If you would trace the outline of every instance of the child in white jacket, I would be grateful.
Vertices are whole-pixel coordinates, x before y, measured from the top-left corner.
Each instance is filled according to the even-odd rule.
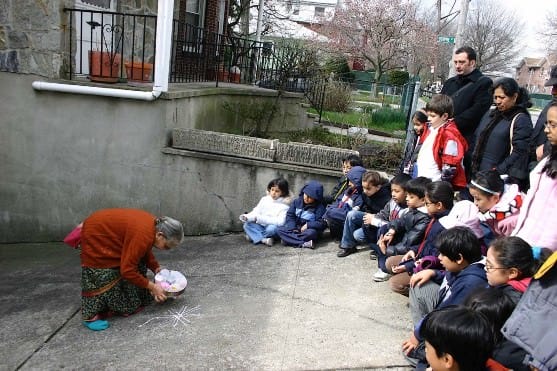
[[[267,187],[267,195],[263,197],[251,212],[240,215],[240,220],[244,222],[243,228],[246,233],[246,239],[250,241],[254,244],[262,243],[268,246],[272,246],[277,235],[276,231],[278,227],[283,225],[285,221],[286,215],[290,202],[288,182],[283,178],[277,178],[270,181]]]

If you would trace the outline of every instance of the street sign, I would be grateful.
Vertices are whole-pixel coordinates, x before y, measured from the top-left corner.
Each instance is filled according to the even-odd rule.
[[[455,37],[439,36],[438,37],[438,42],[443,43],[451,44],[455,44]]]

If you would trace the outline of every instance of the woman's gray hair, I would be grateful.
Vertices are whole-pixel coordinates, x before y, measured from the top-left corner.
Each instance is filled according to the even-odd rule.
[[[156,231],[161,233],[169,240],[177,241],[179,244],[182,240],[184,235],[184,231],[182,223],[175,219],[166,216],[162,216],[155,220]]]

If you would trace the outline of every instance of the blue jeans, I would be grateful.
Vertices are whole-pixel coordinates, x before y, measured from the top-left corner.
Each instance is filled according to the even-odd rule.
[[[265,226],[252,222],[245,222],[243,225],[243,229],[250,239],[256,244],[260,243],[263,238],[272,238],[277,237],[277,225],[269,225]]]
[[[356,246],[370,241],[363,227],[363,218],[365,214],[364,212],[357,210],[352,210],[348,212],[344,225],[344,227],[340,247],[344,249],[352,248]]]

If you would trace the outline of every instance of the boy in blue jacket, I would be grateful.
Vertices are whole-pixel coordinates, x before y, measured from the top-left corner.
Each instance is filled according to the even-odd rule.
[[[286,215],[285,224],[277,229],[277,233],[279,237],[285,245],[300,248],[314,248],[314,244],[317,239],[324,229],[324,225],[321,219],[325,211],[322,201],[323,199],[323,185],[317,181],[313,180],[307,183],[302,189],[298,198],[293,201]]]
[[[413,275],[410,282],[410,308],[415,330],[411,337],[403,343],[403,351],[410,357],[416,359],[424,365],[426,356],[423,352],[423,340],[419,335],[423,317],[433,310],[463,303],[470,293],[481,287],[486,287],[487,283],[484,261],[481,250],[480,242],[474,233],[467,227],[453,227],[439,234],[436,240],[439,252],[439,259],[445,270],[426,269]]]
[[[344,224],[348,212],[355,208],[359,209],[363,206],[362,189],[362,179],[363,175],[366,171],[366,169],[360,166],[355,166],[349,170],[346,176],[348,179],[348,187],[343,194],[339,195],[333,203],[327,206],[323,219],[324,224],[323,228],[329,227],[331,237],[340,238],[342,235]]]

